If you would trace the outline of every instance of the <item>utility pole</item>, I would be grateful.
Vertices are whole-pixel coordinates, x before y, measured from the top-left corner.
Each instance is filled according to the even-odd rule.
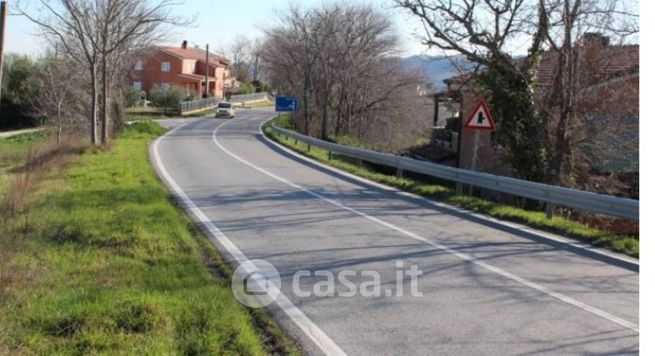
[[[2,81],[2,77],[4,58],[5,36],[6,22],[7,18],[8,6],[6,1],[1,1],[0,4],[0,96],[1,98]]]
[[[209,97],[209,50],[209,44],[207,44],[206,47],[206,66],[205,85],[205,90],[204,97],[207,98]]]

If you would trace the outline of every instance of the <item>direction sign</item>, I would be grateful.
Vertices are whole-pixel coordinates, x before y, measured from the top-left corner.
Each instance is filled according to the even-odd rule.
[[[294,112],[298,111],[299,107],[297,98],[292,96],[276,96],[275,104],[275,108],[276,112]]]
[[[486,103],[484,99],[480,101],[480,102],[467,122],[464,128],[475,130],[481,130],[496,131],[496,126],[494,120]]]

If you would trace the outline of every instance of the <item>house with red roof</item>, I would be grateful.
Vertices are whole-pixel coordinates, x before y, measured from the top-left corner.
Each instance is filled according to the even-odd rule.
[[[149,93],[153,87],[158,86],[165,88],[176,86],[182,88],[188,96],[203,97],[205,92],[206,73],[208,73],[209,96],[220,98],[225,98],[227,88],[234,87],[236,80],[230,76],[229,67],[229,61],[225,58],[216,54],[197,48],[188,47],[187,40],[179,47],[159,46],[155,47],[141,59],[137,61],[130,74],[133,88]]]

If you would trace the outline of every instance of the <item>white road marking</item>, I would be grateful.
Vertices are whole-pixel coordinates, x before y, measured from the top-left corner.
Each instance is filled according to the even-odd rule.
[[[240,264],[244,264],[248,271],[254,271],[255,267],[251,264],[246,256],[192,201],[174,180],[166,169],[159,154],[158,147],[161,140],[167,136],[173,133],[185,125],[180,125],[155,141],[152,147],[152,153],[156,165],[162,176],[174,192],[181,200],[185,209],[193,214],[199,223],[205,227],[215,241],[220,244],[229,252],[233,259]],[[327,355],[347,355],[344,351],[297,307],[281,291],[275,301],[275,302],[284,312],[306,335],[311,340]]]
[[[639,267],[639,261],[595,246],[563,238],[541,231],[533,229],[527,226],[513,223],[497,219],[490,216],[484,215],[443,203],[428,199],[428,198],[411,193],[364,178],[325,164],[303,155],[290,149],[271,139],[263,133],[262,127],[265,122],[262,122],[259,130],[265,140],[292,155],[298,158],[339,174],[389,192],[414,199],[420,200],[434,206],[454,211],[461,214],[465,214],[476,218],[511,228],[518,231],[524,231],[530,234],[573,247],[584,250],[597,255],[606,257]]]
[[[390,223],[350,207],[290,181],[274,174],[244,159],[225,148],[219,141],[217,135],[220,129],[230,121],[227,121],[217,126],[212,135],[212,139],[218,148],[238,161],[268,176],[306,193],[316,198],[357,215],[416,240],[429,245],[453,255],[463,260],[476,265],[514,281],[520,284],[538,291],[571,305],[631,330],[639,334],[639,328],[636,324],[592,306],[586,304],[563,294],[492,265],[478,259],[473,256],[459,252],[447,246],[440,244]]]

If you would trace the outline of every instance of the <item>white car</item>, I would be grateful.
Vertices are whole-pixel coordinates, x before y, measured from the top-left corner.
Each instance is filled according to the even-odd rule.
[[[218,104],[216,113],[215,117],[217,118],[222,117],[234,118],[235,116],[235,110],[233,104],[229,102],[222,102]]]

